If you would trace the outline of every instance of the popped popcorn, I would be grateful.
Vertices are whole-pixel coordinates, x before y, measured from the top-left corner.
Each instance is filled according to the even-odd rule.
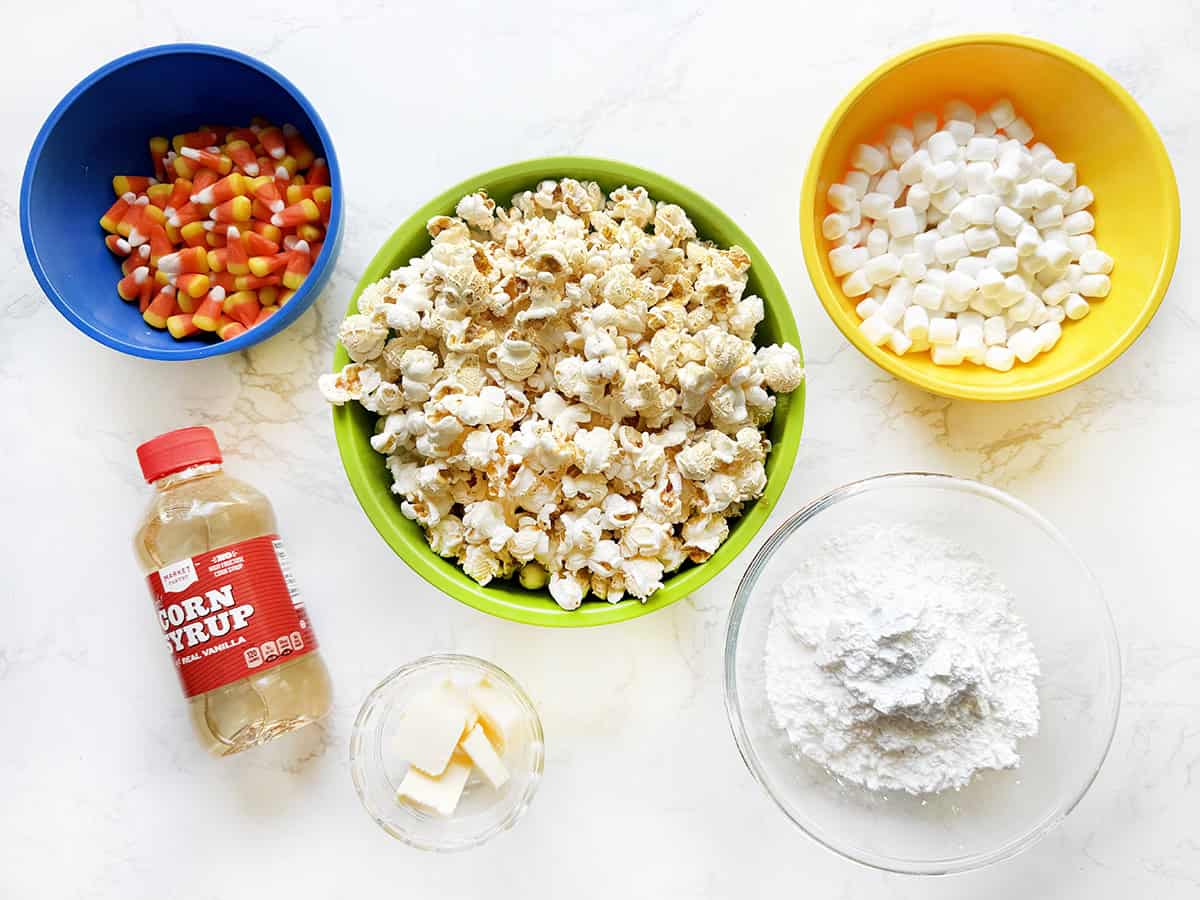
[[[454,560],[479,584],[516,575],[527,588],[545,588],[563,609],[577,609],[589,594],[614,603],[629,595],[645,601],[680,565],[707,560],[729,535],[728,521],[765,490],[768,440],[761,430],[774,413],[776,393],[791,392],[804,381],[800,352],[789,344],[756,348],[751,337],[765,314],[761,298],[744,295],[751,259],[739,246],[723,249],[701,240],[683,208],[653,200],[643,187],[621,187],[606,196],[596,183],[562,179],[516,195],[506,209],[480,191],[462,198],[453,215],[429,221],[430,251],[365,289],[338,333],[353,362],[320,378],[320,389],[330,403],[357,402],[380,415],[371,447],[386,457],[403,514],[421,524],[435,553]]]

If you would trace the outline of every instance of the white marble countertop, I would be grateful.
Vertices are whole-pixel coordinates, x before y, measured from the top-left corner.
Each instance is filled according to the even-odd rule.
[[[124,3],[40,2],[10,10],[0,69],[0,406],[5,458],[0,483],[0,896],[17,898],[326,896],[499,897],[940,897],[1185,898],[1200,892],[1200,609],[1189,561],[1196,556],[1200,417],[1200,273],[1187,234],[1172,289],[1151,328],[1120,361],[1086,384],[1039,401],[996,407],[939,399],[894,381],[854,352],[818,307],[797,246],[796,204],[807,155],[824,119],[842,94],[883,58],[929,38],[1000,28],[1048,38],[1088,56],[1129,88],[1159,128],[1176,165],[1184,206],[1199,206],[1200,21],[1191,2],[1010,2],[976,10],[865,2],[842,14],[826,4],[739,4],[570,2],[553,13],[498,3],[391,4],[378,1],[172,4]],[[747,556],[687,602],[621,627],[554,633],[495,620],[446,599],[411,573],[376,536],[349,490],[314,378],[329,364],[335,320],[375,246],[422,201],[462,178],[504,162],[553,153],[590,153],[641,163],[698,189],[740,221],[768,256],[790,295],[808,359],[809,395],[804,441],[781,510],[790,510],[848,479],[899,469],[939,470],[986,480],[1033,504],[1062,528],[1097,574],[1115,611],[1126,670],[1122,715],[1112,751],[1091,792],[1060,829],[1021,857],[972,875],[929,881],[890,876],[847,863],[808,840],[777,812],[743,767],[725,722],[720,683],[725,612]],[[335,276],[318,305],[287,332],[243,355],[167,366],[121,356],[78,334],[45,300],[27,267],[18,236],[17,191],[26,153],[46,113],[79,78],[109,59],[147,44],[196,39],[240,48],[281,69],[309,94],[334,135],[348,183],[347,235]],[[128,543],[148,493],[137,472],[134,444],[164,430],[197,422],[213,425],[232,469],[272,497],[336,680],[337,706],[326,724],[239,758],[213,762],[195,747]],[[362,813],[348,778],[347,736],[364,693],[398,663],[441,648],[477,653],[510,670],[537,700],[547,732],[547,777],[528,817],[516,830],[465,856],[422,855],[391,840]]]

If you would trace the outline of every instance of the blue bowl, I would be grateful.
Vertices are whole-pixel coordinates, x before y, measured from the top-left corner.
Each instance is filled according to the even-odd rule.
[[[317,112],[295,86],[275,70],[243,54],[225,48],[196,44],[171,44],[144,49],[115,60],[85,78],[55,107],[33,143],[20,188],[20,224],[26,255],[40,285],[56,308],[83,333],[112,348],[139,357],[166,360],[199,359],[242,350],[287,328],[313,303],[330,276],[341,243],[344,212],[341,175],[331,139]],[[110,180],[117,174],[153,174],[147,143],[152,134],[170,136],[212,121],[245,126],[254,115],[297,126],[317,155],[327,159],[333,193],[331,216],[323,248],[303,285],[278,313],[236,339],[211,343],[198,337],[179,340],[144,323],[135,304],[123,302],[115,292],[121,274],[118,260],[106,249],[98,220],[115,200]]]

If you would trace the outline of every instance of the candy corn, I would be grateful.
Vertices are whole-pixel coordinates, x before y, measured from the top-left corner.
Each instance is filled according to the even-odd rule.
[[[291,299],[306,278],[326,236],[332,202],[331,176],[326,159],[318,157],[301,132],[290,123],[279,127],[257,116],[247,128],[205,124],[193,131],[147,139],[153,175],[124,174],[111,177],[116,200],[99,219],[107,249],[120,261],[119,297],[137,306],[144,322],[181,340],[210,333],[222,340],[233,339],[266,320]]]

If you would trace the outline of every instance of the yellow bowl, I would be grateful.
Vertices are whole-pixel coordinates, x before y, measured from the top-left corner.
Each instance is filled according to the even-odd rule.
[[[833,112],[815,147],[803,186],[800,211],[802,244],[807,267],[819,298],[836,325],[866,357],[894,375],[940,395],[977,400],[1017,400],[1043,396],[1075,384],[1103,369],[1134,342],[1160,305],[1175,267],[1180,236],[1180,210],[1176,180],[1166,151],[1152,123],[1130,95],[1106,73],[1076,54],[1040,40],[1005,34],[982,34],[957,37],[921,45],[886,62],[860,82]],[[1094,189],[1095,239],[1115,259],[1111,293],[1081,321],[1065,323],[1063,337],[1054,350],[1005,373],[971,365],[936,367],[925,353],[899,356],[864,339],[853,304],[844,294],[827,261],[831,245],[821,234],[821,221],[828,212],[826,190],[846,173],[852,148],[858,143],[876,140],[887,125],[925,109],[939,112],[947,100],[960,97],[980,108],[1006,96],[1034,129],[1036,141],[1045,141],[1061,159],[1077,163],[1080,182]]]

